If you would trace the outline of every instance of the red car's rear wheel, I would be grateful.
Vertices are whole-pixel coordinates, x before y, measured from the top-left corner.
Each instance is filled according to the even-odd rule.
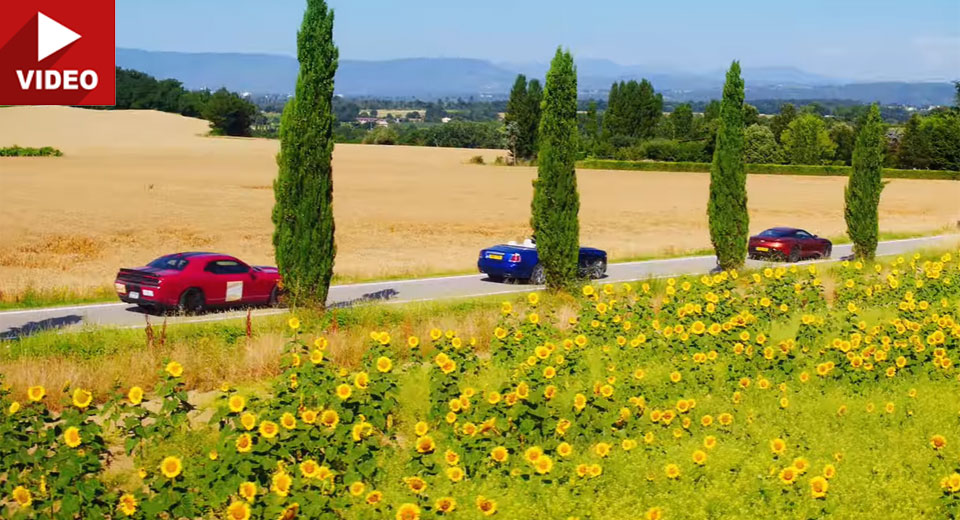
[[[205,304],[205,296],[201,289],[193,288],[187,290],[182,293],[178,303],[178,311],[186,313],[197,313],[203,311]]]

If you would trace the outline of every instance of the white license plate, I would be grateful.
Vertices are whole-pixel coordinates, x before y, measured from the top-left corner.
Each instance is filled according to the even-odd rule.
[[[129,298],[133,299],[137,299],[140,297],[140,293],[138,292],[129,292]]]

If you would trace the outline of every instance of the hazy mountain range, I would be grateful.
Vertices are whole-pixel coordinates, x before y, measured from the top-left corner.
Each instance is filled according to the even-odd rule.
[[[336,93],[347,96],[433,99],[443,97],[506,97],[518,73],[543,79],[547,63],[494,63],[485,60],[462,58],[406,58],[376,61],[341,59],[336,78]],[[231,90],[259,94],[292,94],[298,68],[297,60],[291,56],[261,54],[160,52],[117,48],[116,52],[117,66],[146,72],[158,78],[175,78],[191,89],[226,87]],[[791,67],[745,67],[743,71],[747,99],[840,99],[921,106],[952,103],[954,89],[950,83],[911,82],[857,83],[810,73]],[[702,100],[720,97],[724,75],[723,69],[698,73],[617,64],[609,60],[583,59],[577,61],[579,88],[583,97],[604,97],[613,81],[646,78],[669,100]]]

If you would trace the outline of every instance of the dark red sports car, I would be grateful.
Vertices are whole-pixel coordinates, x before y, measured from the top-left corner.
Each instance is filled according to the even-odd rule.
[[[115,279],[115,288],[121,301],[157,310],[176,309],[185,312],[197,312],[210,307],[250,304],[276,304],[281,286],[277,268],[264,266],[250,266],[234,257],[222,254],[199,252],[185,252],[163,256],[142,267],[120,269]]]
[[[794,262],[808,258],[830,258],[832,250],[832,244],[830,240],[818,237],[802,229],[787,227],[774,227],[750,237],[748,248],[748,256],[752,259],[770,258]]]

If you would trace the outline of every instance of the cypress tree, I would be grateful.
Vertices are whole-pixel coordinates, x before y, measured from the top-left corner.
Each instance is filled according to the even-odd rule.
[[[527,94],[527,78],[519,73],[511,90],[509,99],[506,107],[505,122],[515,135],[512,137],[514,160],[530,158],[530,151],[527,145],[528,141],[526,137],[529,131],[529,124]]]
[[[543,89],[538,79],[532,79],[528,82],[526,96],[526,132],[525,139],[529,158],[536,157],[538,152],[538,141],[539,127],[541,115],[541,105],[543,94]]]
[[[571,54],[558,48],[547,76],[543,99],[543,109],[539,133],[540,149],[538,157],[538,176],[534,183],[531,224],[535,234],[540,262],[544,270],[548,288],[555,290],[568,287],[576,281],[579,250],[579,199],[575,169],[578,136],[577,107],[577,84],[576,69]]]
[[[709,229],[719,267],[725,270],[741,267],[745,260],[748,238],[749,216],[747,210],[746,177],[744,162],[744,83],[740,75],[740,64],[734,60],[727,73],[720,110],[720,118],[712,164],[708,205]]]
[[[287,103],[282,115],[280,133],[279,174],[274,183],[275,203],[272,216],[275,227],[273,238],[276,260],[286,288],[296,303],[324,306],[332,274],[335,254],[331,159],[334,144],[332,134],[335,118],[332,109],[334,78],[338,63],[338,51],[333,41],[333,13],[323,0],[307,0],[307,6],[297,39],[300,68],[295,89],[295,97]]]
[[[878,239],[878,208],[881,192],[885,184],[881,179],[884,155],[884,131],[878,105],[873,104],[857,136],[852,158],[852,170],[845,191],[845,209],[844,214],[847,226],[847,233],[853,243],[853,252],[855,257],[869,260],[874,258]]]

